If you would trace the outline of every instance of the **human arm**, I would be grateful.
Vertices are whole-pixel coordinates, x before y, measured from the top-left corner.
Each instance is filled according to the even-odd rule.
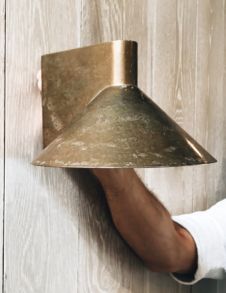
[[[133,249],[144,261],[152,271],[165,272],[175,272],[187,274],[195,272],[196,266],[196,247],[193,239],[189,232],[178,224],[173,222],[169,213],[152,192],[147,189],[133,169],[90,169],[99,180],[105,192],[107,200],[112,216],[113,222],[121,235]]]

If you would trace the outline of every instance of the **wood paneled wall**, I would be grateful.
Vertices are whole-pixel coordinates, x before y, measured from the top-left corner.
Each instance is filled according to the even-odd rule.
[[[36,167],[30,165],[31,160],[38,154],[42,147],[41,99],[36,83],[36,74],[40,66],[40,56],[43,54],[116,39],[131,39],[139,42],[139,85],[148,94],[174,119],[200,142],[218,159],[218,163],[213,165],[180,168],[137,170],[144,181],[157,195],[171,212],[177,214],[206,208],[226,196],[225,178],[226,174],[226,101],[225,97],[226,65],[224,54],[226,49],[226,9],[225,0],[42,0],[0,0],[0,215],[0,232],[4,237],[3,255],[0,266],[0,273],[3,277],[2,292],[11,293],[19,292],[24,293],[100,292],[135,293],[192,292],[223,293],[226,289],[226,281],[203,281],[192,287],[179,285],[166,274],[151,273],[124,243],[113,227],[102,191],[97,181],[85,170],[66,170]]]
[[[4,196],[4,114],[5,92],[5,3],[2,1],[0,1],[0,247],[2,248],[2,252],[3,252],[3,229],[4,224],[3,220],[4,214],[3,216]],[[1,292],[2,284],[2,278],[3,274],[2,270],[3,266],[3,258],[4,257],[0,257],[0,290]],[[2,256],[3,253],[1,253],[1,256]]]

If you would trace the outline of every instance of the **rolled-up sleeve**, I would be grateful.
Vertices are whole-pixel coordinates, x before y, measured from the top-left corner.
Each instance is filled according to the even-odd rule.
[[[204,278],[221,279],[226,276],[226,199],[219,202],[209,209],[205,211],[201,211],[172,217],[173,221],[176,222],[186,229],[191,235],[196,243],[197,253],[197,269],[194,275],[185,275],[173,273],[170,274],[174,279],[180,283],[190,285],[197,283],[200,280]]]

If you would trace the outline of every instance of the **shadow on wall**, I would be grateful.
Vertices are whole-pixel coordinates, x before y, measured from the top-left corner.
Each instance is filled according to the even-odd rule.
[[[221,171],[221,175],[219,180],[217,184],[217,189],[216,193],[217,195],[217,199],[221,200],[222,199],[226,198],[226,179],[225,181],[226,175],[226,158],[223,158],[222,163]]]
[[[114,280],[122,286],[126,288],[129,284],[125,281],[131,280],[132,276],[139,279],[144,275],[145,266],[130,248],[122,239],[113,224],[108,206],[106,201],[104,192],[99,182],[91,172],[87,169],[67,169],[67,173],[79,188],[79,208],[79,229],[80,237],[85,244],[82,248],[86,251],[79,251],[79,255],[89,257],[93,254],[97,257],[98,261],[103,266],[99,268],[103,273],[103,267]]]

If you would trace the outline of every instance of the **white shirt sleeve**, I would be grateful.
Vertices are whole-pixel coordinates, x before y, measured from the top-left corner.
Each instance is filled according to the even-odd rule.
[[[182,284],[192,285],[196,283],[203,278],[220,279],[224,278],[226,275],[226,198],[213,206],[209,209],[205,211],[201,211],[172,217],[173,221],[177,222],[179,224],[189,231],[193,238],[196,244],[198,257],[197,270],[193,276],[185,275],[181,275],[173,273],[170,274],[175,280]]]

